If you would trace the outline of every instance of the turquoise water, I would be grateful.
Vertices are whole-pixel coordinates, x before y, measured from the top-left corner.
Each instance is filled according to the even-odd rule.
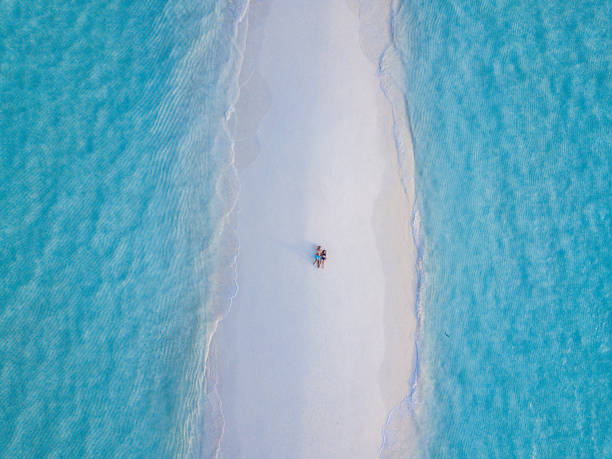
[[[234,204],[237,186],[225,120],[235,93],[241,41],[235,25],[243,13],[244,1],[175,0],[138,2],[0,2],[0,457],[210,457],[218,437],[219,415],[205,366],[208,338],[233,293],[234,242],[228,214]],[[414,144],[418,206],[423,233],[416,388],[391,415],[382,456],[473,457],[612,457],[610,422],[612,364],[610,318],[612,286],[611,218],[612,87],[610,78],[611,14],[609,2],[456,2],[398,0],[393,21],[395,45],[404,66],[406,100]]]
[[[237,65],[236,22],[244,10],[244,2],[201,0],[163,1],[0,2],[0,457],[151,457],[196,456],[207,452],[201,435],[214,421],[205,407],[210,403],[204,384],[204,362],[209,333],[232,291],[233,243],[226,216],[235,201],[236,182],[224,120],[232,96]]]
[[[612,14],[609,2],[523,1],[401,1],[397,3],[393,23],[395,44],[406,72],[405,97],[412,129],[416,167],[417,200],[424,238],[416,387],[393,415],[383,456],[403,458],[402,448],[422,457],[612,457],[612,333],[610,313],[612,309],[612,88],[610,61]]]

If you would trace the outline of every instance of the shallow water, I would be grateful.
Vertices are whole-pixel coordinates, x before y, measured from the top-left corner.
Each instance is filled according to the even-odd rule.
[[[138,2],[0,3],[0,30],[0,330],[0,457],[111,457],[160,457],[200,455],[201,435],[207,424],[203,378],[207,338],[232,289],[233,240],[226,234],[227,214],[235,201],[236,181],[224,118],[232,96],[239,53],[234,39],[236,22],[244,8],[244,2],[175,0]]]
[[[416,388],[391,417],[384,457],[404,457],[409,449],[418,457],[611,457],[610,422],[612,360],[610,319],[612,284],[610,180],[612,173],[612,106],[609,51],[611,42],[610,4],[603,2],[418,2],[403,0],[398,2],[393,21],[395,46],[400,55],[406,76],[405,95],[413,135],[418,201],[424,237],[422,298],[420,304],[419,363]],[[417,443],[406,438],[409,431]]]

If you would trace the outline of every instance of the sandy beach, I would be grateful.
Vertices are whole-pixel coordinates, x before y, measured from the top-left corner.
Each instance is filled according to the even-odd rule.
[[[241,93],[235,116],[236,164],[241,176],[237,220],[240,249],[238,260],[238,292],[231,310],[220,325],[214,344],[224,422],[219,458],[371,458],[379,455],[384,424],[390,411],[408,394],[414,351],[415,252],[410,233],[411,198],[401,185],[394,143],[390,105],[381,90],[375,62],[367,58],[360,46],[359,8],[343,0],[253,1],[248,16],[247,48],[241,75]],[[312,266],[314,245],[321,244],[328,250],[328,261],[323,270]]]

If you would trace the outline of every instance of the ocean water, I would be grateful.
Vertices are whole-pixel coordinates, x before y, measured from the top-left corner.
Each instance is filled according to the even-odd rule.
[[[36,0],[27,2],[0,1],[0,457],[184,457],[205,455],[212,446],[203,440],[204,431],[216,429],[212,389],[206,387],[205,363],[209,336],[232,295],[235,247],[228,215],[236,197],[236,178],[232,162],[232,146],[224,123],[236,91],[236,72],[240,58],[240,35],[236,26],[244,12],[245,1],[181,0],[62,2]]]
[[[402,0],[395,3],[392,23],[394,46],[405,72],[403,88],[414,148],[416,187],[422,234],[421,284],[419,304],[418,361],[414,389],[390,416],[382,457],[612,457],[612,183],[612,75],[611,70],[612,14],[610,1],[433,1]]]

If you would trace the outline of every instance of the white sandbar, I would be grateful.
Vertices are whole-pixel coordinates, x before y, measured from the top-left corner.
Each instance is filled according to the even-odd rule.
[[[367,59],[361,49],[357,11],[344,0],[253,0],[249,17],[248,49],[242,76],[243,86],[237,116],[239,139],[236,163],[240,170],[241,189],[238,204],[238,234],[240,245],[238,272],[239,291],[231,311],[220,325],[215,341],[219,383],[225,426],[219,457],[227,458],[370,458],[378,456],[386,416],[408,391],[413,356],[415,260],[409,221],[412,202],[400,184],[389,104],[381,91],[375,64]],[[319,271],[312,266],[313,245],[320,242],[329,252],[326,268]],[[257,129],[258,153],[249,134],[255,124]]]

